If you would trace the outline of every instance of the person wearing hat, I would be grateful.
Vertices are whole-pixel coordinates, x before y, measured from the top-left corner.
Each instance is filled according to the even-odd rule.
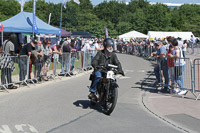
[[[169,83],[168,67],[167,62],[166,54],[167,54],[166,46],[164,46],[162,42],[158,41],[154,43],[155,47],[157,50],[154,54],[154,56],[156,56],[158,64],[154,67],[154,71],[156,76],[156,80],[154,84],[152,85],[156,85],[156,84],[161,82],[161,78],[165,83],[165,84],[164,88],[160,91],[164,93],[169,93],[168,87]]]

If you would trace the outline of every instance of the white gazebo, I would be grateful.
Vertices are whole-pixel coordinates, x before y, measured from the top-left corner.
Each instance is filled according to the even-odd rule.
[[[167,37],[170,36],[177,38],[179,37],[180,38],[183,40],[189,40],[191,37],[192,34],[194,36],[192,32],[169,32],[155,31],[149,31],[148,34],[149,39],[151,40],[158,39],[162,39]]]
[[[128,39],[132,38],[136,39],[137,37],[137,39],[141,38],[142,39],[143,38],[144,39],[148,38],[148,36],[144,34],[134,30],[129,32],[118,36],[119,39]]]

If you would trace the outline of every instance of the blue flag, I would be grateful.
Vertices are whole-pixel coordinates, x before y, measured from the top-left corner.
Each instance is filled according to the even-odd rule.
[[[105,38],[109,38],[108,33],[108,31],[106,27],[104,27],[105,33]]]
[[[38,32],[38,28],[36,24],[36,0],[33,0],[33,25],[32,29],[33,27],[33,32],[36,33]]]

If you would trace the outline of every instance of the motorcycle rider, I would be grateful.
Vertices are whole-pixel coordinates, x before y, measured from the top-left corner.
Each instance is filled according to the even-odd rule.
[[[105,67],[109,65],[107,64],[110,64],[118,66],[118,73],[123,75],[124,76],[125,76],[121,66],[121,64],[118,59],[116,55],[113,51],[114,46],[114,42],[111,38],[108,38],[104,39],[103,43],[104,49],[98,52],[94,58],[93,58],[92,62],[92,66],[94,69],[93,75],[94,73],[94,78],[91,86],[90,87],[90,94],[88,95],[89,99],[95,98],[93,97],[95,96],[94,94],[96,91],[97,84],[99,83],[100,79],[102,76],[101,69],[97,66],[103,66]]]

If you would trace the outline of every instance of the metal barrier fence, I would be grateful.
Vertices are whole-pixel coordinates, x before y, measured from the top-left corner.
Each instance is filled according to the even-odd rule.
[[[193,87],[192,83],[193,79],[192,74],[193,76],[192,69],[192,60],[189,58],[175,58],[177,59],[172,58],[168,58],[166,62],[168,63],[161,63],[160,68],[160,73],[164,73],[159,75],[161,80],[165,79],[165,77],[164,75],[168,74],[169,80],[167,78],[167,81],[165,80],[165,85],[168,84],[167,86],[171,87],[172,88],[178,88],[187,90],[192,92],[193,94]],[[164,65],[166,65],[166,69],[165,70]],[[164,86],[163,82],[162,85]]]
[[[190,92],[195,96],[195,97],[197,101],[200,97],[200,58],[194,59],[193,63],[192,60],[189,58],[178,58],[168,62],[168,63],[183,62],[185,62],[181,65],[179,65],[173,64],[176,66],[170,67],[169,68],[169,63],[167,69],[164,68],[166,64],[164,63],[160,63],[160,62],[156,60],[153,64],[158,64],[158,68],[159,78],[159,84],[155,85],[153,85],[153,81],[152,78],[149,77],[154,76],[156,77],[156,71],[154,66],[154,71],[151,72],[145,80],[144,79],[142,83],[141,84],[142,89],[144,85],[158,87],[162,87],[162,88],[167,86],[171,88],[172,89],[177,89],[177,88],[186,90]],[[168,74],[169,79],[167,82],[164,77],[165,74]],[[183,97],[187,95],[187,93],[183,95]]]
[[[89,68],[91,68],[91,64],[92,60],[97,53],[97,51],[92,51],[88,52],[83,52],[82,56],[83,54],[83,68],[82,66],[83,70],[91,69]]]
[[[196,58],[198,59],[194,59],[193,64],[193,69],[194,75],[193,76],[194,80],[193,83],[194,81],[193,86],[194,84],[193,92],[195,93],[199,93],[200,91],[200,58]],[[196,100],[198,100],[200,98],[200,94],[196,95],[198,96],[194,95],[196,96]]]
[[[148,57],[148,59],[151,55],[153,49],[152,46],[148,45],[139,45],[133,44],[135,45],[131,45],[125,46],[127,47],[120,45],[122,46],[118,45],[117,47],[117,51],[121,53],[136,55],[144,57]]]
[[[74,71],[79,73],[83,70],[87,70],[92,67],[91,66],[91,62],[95,55],[96,55],[97,51],[93,51],[87,52],[80,51],[76,52],[72,52],[62,53],[62,55],[60,55],[56,53],[54,53],[51,55],[40,57],[35,58],[28,56],[24,55],[20,56],[8,56],[6,60],[10,59],[15,67],[15,68],[11,73],[11,69],[6,68],[1,69],[1,80],[0,78],[1,84],[1,89],[5,89],[8,93],[8,88],[13,85],[27,85],[27,87],[29,83],[34,84],[40,81],[41,80],[45,80],[54,79],[59,76],[72,76],[74,73]],[[6,81],[7,78],[7,83]]]
[[[0,82],[1,80],[1,86],[7,91],[8,91],[7,89],[12,87],[13,85],[18,84],[23,84],[28,85],[27,81],[28,77],[28,73],[29,69],[28,65],[30,61],[30,57],[29,57],[25,55],[21,56],[11,56],[3,57],[6,59],[1,62],[4,63],[10,63],[14,65],[14,67],[13,69],[7,66],[7,67],[1,69],[1,77]]]

